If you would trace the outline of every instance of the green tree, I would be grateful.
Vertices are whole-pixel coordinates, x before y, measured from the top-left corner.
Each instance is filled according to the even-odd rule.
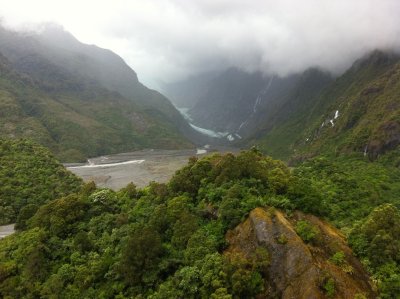
[[[158,270],[157,266],[163,253],[161,238],[157,231],[150,227],[142,227],[138,226],[131,232],[122,252],[120,267],[121,274],[129,285],[140,285],[145,286],[152,283],[157,277]]]
[[[35,204],[28,204],[21,209],[16,222],[15,228],[19,230],[23,230],[27,228],[28,226],[28,220],[33,217],[37,210],[38,210],[39,206]]]

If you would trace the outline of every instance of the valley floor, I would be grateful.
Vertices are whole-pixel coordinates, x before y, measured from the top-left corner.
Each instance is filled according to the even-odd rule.
[[[14,224],[12,224],[8,225],[0,226],[0,239],[1,239],[9,235],[13,234],[15,230],[14,229]]]
[[[190,157],[195,156],[202,156],[208,153],[216,151],[221,152],[234,152],[238,149],[221,147],[223,148],[202,149],[192,150],[145,150],[98,157],[89,159],[87,164],[69,164],[65,165],[69,170],[87,182],[94,181],[97,186],[110,188],[116,190],[126,186],[128,183],[132,182],[137,186],[141,188],[147,186],[149,182],[154,181],[160,183],[164,183],[168,181],[176,171],[186,165]]]

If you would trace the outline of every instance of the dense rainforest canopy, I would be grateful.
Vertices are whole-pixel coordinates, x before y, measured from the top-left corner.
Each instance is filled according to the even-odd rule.
[[[48,150],[37,144],[27,140],[12,140],[0,139],[0,225],[15,222],[18,215],[23,208],[23,213],[33,214],[41,204],[53,199],[62,197],[68,194],[78,191],[81,184],[81,180],[65,169],[54,157]]]
[[[400,276],[399,210],[400,170],[381,161],[369,162],[360,157],[318,157],[291,170],[281,162],[263,155],[255,149],[238,154],[212,155],[201,159],[191,158],[187,166],[179,170],[168,184],[151,183],[145,189],[137,189],[132,183],[117,192],[107,189],[99,189],[91,182],[79,188],[79,181],[60,167],[64,174],[57,177],[58,186],[70,186],[63,192],[56,192],[50,201],[35,201],[39,208],[29,213],[19,207],[20,232],[0,241],[0,294],[6,298],[245,298],[253,298],[258,294],[268,294],[270,286],[265,271],[269,264],[271,252],[260,250],[251,258],[243,259],[225,252],[228,245],[225,234],[245,219],[255,207],[275,208],[284,211],[289,217],[296,209],[325,218],[336,224],[348,235],[351,246],[370,273],[379,288],[381,298],[392,298],[399,294]],[[306,243],[312,241],[317,233],[311,223],[299,221],[295,231]],[[335,293],[335,282],[328,278],[321,287],[326,296],[333,297]],[[345,264],[343,254],[339,252],[330,258],[331,263]],[[46,190],[57,190],[52,185],[40,184]],[[22,141],[21,148],[34,145]],[[15,144],[4,142],[3,148]],[[51,159],[45,165],[53,165]]]

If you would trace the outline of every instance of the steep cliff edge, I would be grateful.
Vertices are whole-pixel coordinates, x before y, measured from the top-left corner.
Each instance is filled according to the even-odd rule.
[[[316,217],[297,212],[289,217],[274,209],[257,208],[252,211],[247,219],[232,230],[228,232],[226,236],[229,245],[224,255],[238,254],[245,258],[250,258],[258,248],[266,248],[269,254],[269,265],[265,271],[265,292],[258,297],[261,298],[373,298],[377,297],[368,275],[360,263],[353,255],[351,249],[347,246],[344,236],[336,229]]]

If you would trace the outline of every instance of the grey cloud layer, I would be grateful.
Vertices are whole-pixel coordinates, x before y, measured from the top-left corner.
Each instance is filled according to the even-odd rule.
[[[400,1],[394,1],[211,1],[198,1],[170,0],[149,4],[150,13],[142,15],[138,12],[133,16],[127,12],[123,23],[111,27],[109,34],[130,40],[133,48],[139,48],[147,53],[146,62],[151,73],[165,79],[192,73],[231,66],[235,66],[251,71],[257,70],[276,73],[282,75],[303,70],[311,66],[318,66],[337,73],[342,71],[355,59],[376,48],[400,48]]]
[[[195,73],[235,66],[249,71],[260,70],[267,73],[276,73],[282,75],[303,70],[311,66],[318,66],[336,73],[344,70],[354,59],[375,48],[400,49],[400,0],[328,0],[287,1],[253,0],[166,0],[152,1],[134,0],[132,1],[116,1],[114,5],[109,1],[97,1],[92,3],[96,13],[82,13],[74,18],[85,16],[91,20],[78,24],[84,27],[87,36],[96,31],[97,43],[102,42],[101,46],[117,50],[145,81],[154,78],[170,81]],[[63,25],[79,37],[78,28],[72,29],[74,23],[64,16]],[[87,10],[91,6],[86,4]]]

